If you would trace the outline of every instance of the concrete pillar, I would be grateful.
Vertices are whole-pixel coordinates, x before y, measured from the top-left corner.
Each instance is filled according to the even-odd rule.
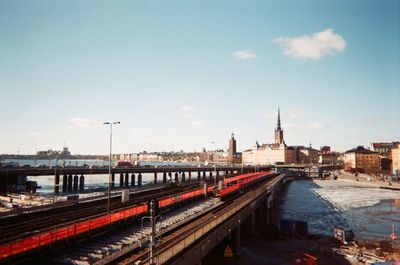
[[[125,173],[125,184],[124,182],[126,188],[127,187],[129,186],[129,173]]]
[[[172,172],[168,172],[169,181],[172,182]]]
[[[114,187],[115,185],[115,173],[112,173],[111,176],[111,187]]]
[[[240,256],[240,235],[241,237],[240,232],[241,232],[240,230],[241,226],[240,223],[236,229],[235,238],[235,254],[236,256]]]
[[[203,180],[207,179],[206,178],[206,171],[203,171]]]
[[[255,216],[255,212],[253,211],[251,214],[250,218],[252,219],[250,219],[251,223],[251,234],[254,235],[255,233],[255,218],[256,220]]]
[[[55,174],[54,181],[54,193],[59,193],[59,186],[60,174],[56,173],[58,174]]]
[[[191,180],[191,171],[189,171],[188,174],[188,179],[190,183]]]
[[[131,186],[135,186],[135,175],[136,174],[132,173],[131,178]]]
[[[71,175],[69,175],[68,178],[68,182],[67,189],[68,191],[72,191],[73,176]]]
[[[63,175],[62,190],[62,192],[66,192],[67,188],[67,185],[68,179],[67,175]]]
[[[142,186],[142,175],[143,174],[139,173],[138,178],[138,186]]]
[[[198,171],[197,180],[200,181],[201,179],[201,173],[202,172]]]
[[[157,184],[157,172],[154,172],[154,184]]]
[[[122,173],[120,173],[120,184],[119,182],[120,187],[123,187],[124,178],[124,174]]]
[[[84,186],[85,178],[83,175],[84,174],[82,174],[79,179],[79,190],[83,191],[84,190]]]
[[[213,172],[209,172],[209,179],[213,179]]]
[[[78,182],[79,180],[78,175],[75,175],[73,179],[73,190],[76,191],[78,190]]]
[[[185,180],[185,172],[182,172],[182,182],[186,181]]]
[[[166,183],[167,181],[167,173],[165,172],[163,172],[163,183]]]
[[[179,175],[177,171],[175,174],[175,182],[179,182]]]

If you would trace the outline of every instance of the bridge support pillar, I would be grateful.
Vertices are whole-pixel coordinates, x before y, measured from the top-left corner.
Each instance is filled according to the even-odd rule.
[[[68,178],[68,182],[67,189],[68,191],[72,191],[73,176],[71,175],[69,175]]]
[[[55,174],[54,183],[54,193],[59,193],[59,188],[60,174]]]
[[[68,177],[67,175],[63,175],[62,190],[62,192],[66,192],[67,188]]]
[[[172,182],[172,172],[168,172],[168,177],[170,182]]]
[[[201,179],[201,173],[202,172],[198,171],[197,180],[200,181]]]
[[[177,171],[175,174],[175,182],[179,182],[179,175]]]
[[[79,179],[79,190],[83,191],[84,190],[84,186],[85,178],[83,175],[84,174],[82,174]]]
[[[185,182],[185,172],[182,172],[182,177],[181,178],[182,182]]]
[[[213,179],[213,173],[211,172],[209,172],[209,178],[210,180]]]
[[[163,183],[166,183],[167,181],[167,173],[165,172],[163,172]]]
[[[255,233],[255,212],[252,212],[250,217],[251,219],[251,234],[254,235]]]
[[[235,240],[235,254],[236,256],[240,256],[240,245],[241,227],[240,222],[237,228],[236,227]]]
[[[123,187],[124,179],[124,174],[122,173],[120,173],[120,184],[119,182],[120,187]]]
[[[189,171],[188,174],[188,179],[190,183],[191,180],[191,171]]]
[[[135,175],[136,174],[132,173],[131,178],[131,186],[135,186]]]
[[[111,176],[111,187],[114,187],[115,185],[115,173],[112,173]]]
[[[138,178],[138,186],[142,186],[142,175],[143,174],[139,173]]]
[[[157,184],[157,172],[154,172],[154,184]]]
[[[129,173],[125,173],[125,184],[124,182],[126,188],[127,187],[129,186]]]
[[[78,190],[78,184],[79,180],[78,175],[75,175],[73,179],[73,190],[76,191]]]

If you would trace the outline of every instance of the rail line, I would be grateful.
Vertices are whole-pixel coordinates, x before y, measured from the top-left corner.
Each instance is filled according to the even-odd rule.
[[[262,184],[254,188],[248,192],[236,198],[231,198],[216,208],[204,213],[189,221],[181,224],[181,225],[169,231],[162,235],[163,239],[162,244],[155,249],[155,253],[162,253],[174,246],[178,245],[177,243],[183,239],[195,233],[194,232],[211,223],[219,216],[224,216],[225,213],[232,209],[241,205],[245,201],[254,195],[254,190],[261,191],[259,190],[265,191],[265,186],[275,182],[278,177],[268,178],[261,182]],[[96,263],[96,265],[113,264],[117,263],[121,265],[135,264],[135,262],[141,261],[141,264],[147,264],[150,262],[149,257],[149,253],[147,249],[144,249],[137,253],[129,255],[128,253],[112,261],[106,260],[103,262]],[[195,240],[201,238],[194,236]]]

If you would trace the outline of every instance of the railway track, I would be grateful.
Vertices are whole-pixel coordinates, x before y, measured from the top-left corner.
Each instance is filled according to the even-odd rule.
[[[225,212],[227,208],[233,207],[241,202],[239,200],[244,200],[251,195],[251,191],[244,194],[239,197],[233,198],[221,204],[214,208],[210,209],[195,217],[190,220],[186,221],[162,234],[163,239],[161,244],[153,250],[155,253],[164,251],[172,246],[173,246],[183,238],[191,234],[199,228],[209,223],[214,220],[216,216],[221,216]],[[149,262],[149,249],[143,249],[133,254],[126,253],[117,258],[111,260],[111,257],[107,259],[102,260],[94,264],[96,265],[115,264],[124,265],[128,265],[135,264],[135,262],[142,261],[146,264]],[[254,189],[258,189],[262,186],[273,182],[275,178],[270,178],[261,183],[263,184],[254,188]]]
[[[35,233],[40,232],[40,230],[60,226],[73,221],[104,213],[107,211],[106,199],[99,199],[97,200],[53,209],[49,211],[41,212],[36,212],[22,216],[12,217],[8,219],[3,217],[0,221],[0,244],[17,239],[22,235],[24,236]],[[151,189],[140,192],[140,191],[131,194],[132,198],[126,203],[121,203],[121,195],[113,196],[111,202],[111,209],[115,210],[136,204],[140,202],[146,201],[151,198],[164,196],[198,187],[199,183],[196,182],[195,182],[181,186],[175,186],[172,188],[168,186],[155,189]]]

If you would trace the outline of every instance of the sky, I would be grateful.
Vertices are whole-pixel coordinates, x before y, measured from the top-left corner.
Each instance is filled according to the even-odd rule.
[[[121,121],[113,129],[113,153],[129,153],[143,151],[199,151],[203,149],[227,148],[230,135],[234,131],[239,151],[251,148],[256,143],[270,143],[274,141],[277,111],[280,107],[285,142],[289,145],[331,146],[333,150],[344,151],[359,145],[369,146],[371,142],[400,140],[400,0],[274,1],[207,1],[166,1],[123,0],[117,1],[39,0],[35,1],[5,0],[0,2],[0,153],[29,154],[48,149],[59,150],[66,144],[73,154],[108,154],[110,128],[102,123],[106,121]]]

